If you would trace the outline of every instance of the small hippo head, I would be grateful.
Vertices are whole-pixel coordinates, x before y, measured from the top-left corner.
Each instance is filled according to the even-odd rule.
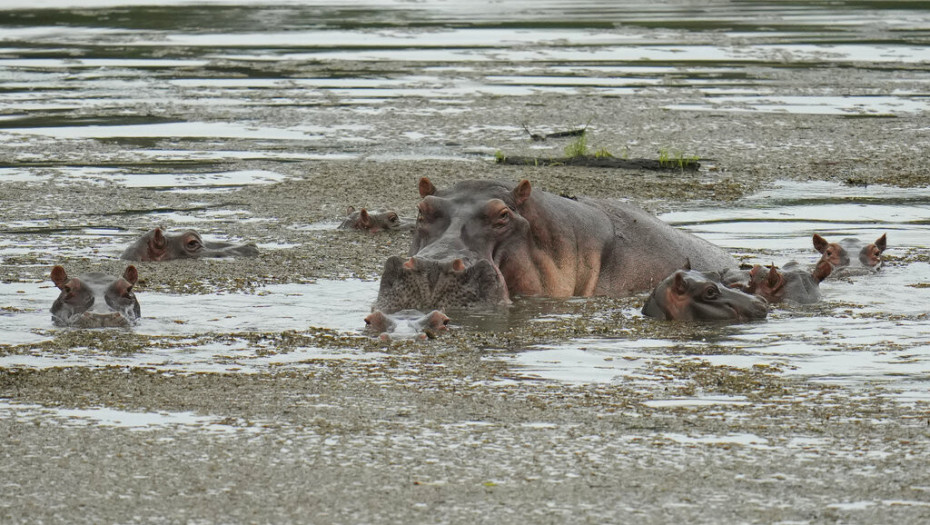
[[[98,272],[89,273],[79,277],[69,278],[63,266],[55,266],[51,273],[51,280],[60,290],[60,294],[53,304],[51,310],[53,322],[59,326],[82,328],[126,327],[135,323],[140,317],[140,306],[132,290],[138,279],[137,269],[130,264],[120,278]]]
[[[145,234],[126,249],[121,256],[122,259],[146,262],[153,261],[164,261],[182,259],[233,257],[237,256],[252,257],[259,255],[257,247],[252,243],[238,245],[226,242],[212,242],[204,241],[198,232],[190,229],[179,234],[167,234],[159,226]]]
[[[659,319],[679,321],[746,321],[763,319],[767,316],[768,306],[764,299],[723,285],[701,272],[686,270],[678,270],[661,282],[653,291],[643,308],[642,314]]]
[[[445,331],[450,320],[448,316],[437,310],[424,314],[417,310],[408,309],[389,314],[377,310],[365,318],[367,331],[377,335],[380,339],[385,341],[395,338],[412,338],[423,340],[436,337],[440,332]]]
[[[450,307],[469,307],[507,302],[507,290],[501,283],[493,266],[486,260],[467,267],[461,259],[444,262],[417,259],[412,257],[405,261],[401,257],[393,256],[387,260],[382,275],[376,307],[386,311],[394,311],[408,309],[444,309]]]
[[[835,268],[849,267],[852,262],[850,253],[858,253],[858,263],[864,267],[877,270],[881,265],[881,256],[887,245],[886,233],[882,235],[873,243],[866,244],[854,238],[844,238],[838,243],[830,243],[823,237],[815,233],[812,238],[814,248],[822,255],[821,259],[829,262]]]
[[[832,273],[833,265],[825,259],[820,259],[812,271],[803,270],[795,263],[790,263],[780,270],[773,264],[766,269],[760,265],[756,265],[749,271],[749,282],[744,291],[764,297],[769,303],[778,303],[786,300],[798,303],[807,304],[814,303],[820,300],[819,283]]]
[[[368,211],[365,207],[357,211],[351,206],[347,208],[346,217],[339,227],[339,229],[355,229],[368,231],[370,233],[377,233],[383,231],[388,231],[409,229],[413,226],[409,219],[403,219],[393,210],[383,210]]]

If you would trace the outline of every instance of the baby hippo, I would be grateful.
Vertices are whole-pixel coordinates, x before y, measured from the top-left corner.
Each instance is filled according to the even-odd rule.
[[[396,212],[389,210],[384,211],[378,210],[369,212],[365,207],[357,211],[351,206],[347,208],[346,217],[337,229],[352,229],[365,230],[371,233],[377,233],[381,231],[406,230],[413,228],[413,221],[399,217]]]
[[[652,292],[642,310],[643,315],[660,319],[678,321],[747,321],[764,319],[768,312],[768,305],[764,299],[724,285],[717,280],[718,274],[711,272],[706,273],[690,270],[678,270],[661,282]]]
[[[874,270],[878,270],[882,263],[881,256],[886,248],[886,234],[881,235],[874,243],[867,244],[857,239],[851,238],[845,238],[836,243],[830,243],[820,235],[813,234],[813,247],[822,255],[821,260],[827,261],[832,264],[834,269],[838,269],[852,266]],[[858,259],[852,260],[850,254],[856,254]]]
[[[804,304],[810,304],[818,302],[821,297],[819,285],[832,271],[832,265],[827,260],[821,259],[812,271],[803,270],[796,262],[787,263],[781,271],[772,264],[767,272],[761,265],[755,265],[750,272],[750,280],[745,291],[759,295],[771,303],[777,303],[786,301]]]
[[[55,266],[51,273],[51,280],[60,290],[60,294],[53,304],[51,310],[53,323],[58,326],[84,328],[127,327],[135,323],[140,317],[140,306],[132,290],[138,279],[137,269],[130,264],[120,278],[100,272],[89,273],[70,279],[62,266]]]
[[[146,233],[132,244],[122,253],[121,258],[127,260],[146,262],[157,261],[167,261],[181,259],[233,257],[237,256],[254,257],[258,255],[258,248],[252,243],[238,245],[226,242],[214,242],[204,241],[198,232],[190,229],[179,234],[166,234],[160,227],[156,228]]]
[[[421,312],[416,310],[402,310],[391,314],[387,314],[379,310],[377,310],[365,318],[366,330],[377,335],[382,341],[387,341],[393,338],[411,338],[422,340],[435,338],[439,332],[447,330],[447,325],[451,319],[436,309],[425,315]]]

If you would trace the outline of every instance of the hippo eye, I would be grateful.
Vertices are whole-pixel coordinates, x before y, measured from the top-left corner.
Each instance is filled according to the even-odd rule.
[[[720,292],[717,286],[713,285],[707,287],[704,291],[704,299],[709,300],[715,300],[720,296]]]
[[[191,250],[193,250],[199,248],[200,244],[199,240],[193,239],[192,239],[187,242],[187,248]]]
[[[499,213],[495,222],[494,227],[502,227],[506,225],[510,218],[510,212],[508,208],[503,208]]]
[[[388,219],[390,222],[395,223],[398,221],[398,216],[394,214],[391,214]]]

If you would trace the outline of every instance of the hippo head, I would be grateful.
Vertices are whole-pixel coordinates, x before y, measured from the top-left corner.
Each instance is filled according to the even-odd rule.
[[[782,269],[777,268],[773,263],[767,270],[760,265],[755,265],[749,272],[749,282],[743,291],[761,296],[770,303],[776,303],[788,300],[799,303],[814,303],[820,299],[819,284],[832,273],[833,265],[825,259],[820,259],[812,271],[808,271],[798,268],[796,263],[790,263]]]
[[[385,341],[395,338],[413,338],[421,340],[434,338],[439,333],[446,330],[450,319],[443,313],[437,310],[424,314],[417,310],[408,309],[389,314],[377,310],[365,318],[367,331],[377,335],[380,339]]]
[[[89,273],[79,277],[69,278],[63,266],[55,266],[51,273],[51,279],[61,292],[51,308],[53,321],[56,325],[83,328],[128,327],[140,318],[140,306],[132,290],[138,279],[137,269],[130,264],[120,278],[98,272]]]
[[[859,255],[859,261],[864,266],[876,269],[880,267],[882,261],[881,256],[886,248],[887,244],[886,234],[883,234],[873,243],[868,244],[861,248]]]
[[[661,282],[653,291],[642,310],[644,315],[660,319],[680,321],[744,321],[764,319],[767,315],[768,305],[764,299],[723,285],[701,272],[685,270],[678,270]]]
[[[848,266],[850,262],[849,256],[846,250],[838,243],[831,243],[821,236],[815,233],[812,238],[814,248],[822,255],[821,259],[830,262],[836,268]]]
[[[530,230],[530,222],[516,210],[531,197],[531,185],[526,179],[516,185],[486,181],[464,181],[449,189],[440,191],[425,177],[419,180],[419,192],[422,199],[418,205],[418,217],[409,255],[417,261],[448,262],[455,271],[489,266],[499,284],[492,289],[502,303],[509,301],[508,286],[499,264],[516,249],[524,247]],[[489,273],[484,269],[479,269],[482,275]]]
[[[380,210],[370,211],[365,208],[356,211],[354,207],[348,206],[346,213],[346,217],[339,227],[339,229],[355,229],[368,231],[370,233],[377,233],[383,231],[390,231],[408,229],[411,227],[410,219],[402,219],[394,210]]]
[[[444,309],[448,307],[467,307],[500,303],[507,300],[507,290],[498,278],[498,274],[490,262],[480,261],[467,267],[461,259],[444,262],[416,258],[412,257],[405,261],[401,257],[394,256],[387,259],[381,280],[378,298],[375,304],[376,308],[390,312],[407,309]]]
[[[122,259],[146,262],[182,259],[230,257],[238,256],[253,257],[258,255],[258,249],[253,243],[238,245],[226,242],[207,242],[203,240],[199,233],[193,230],[188,230],[178,234],[167,234],[159,226],[145,234],[122,253]]]

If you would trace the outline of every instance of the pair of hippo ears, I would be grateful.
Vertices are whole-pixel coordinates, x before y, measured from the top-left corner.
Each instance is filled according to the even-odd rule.
[[[522,205],[530,196],[532,191],[532,187],[530,183],[527,179],[523,179],[517,184],[512,193],[516,207]],[[437,189],[433,183],[426,177],[422,177],[419,181],[418,186],[419,193],[422,198],[433,195],[437,192]]]
[[[58,289],[63,289],[71,279],[70,280],[63,266],[57,265],[53,267],[50,276],[51,279]],[[124,271],[122,278],[128,282],[132,286],[136,284],[138,280],[138,271],[134,265],[129,265]]]

